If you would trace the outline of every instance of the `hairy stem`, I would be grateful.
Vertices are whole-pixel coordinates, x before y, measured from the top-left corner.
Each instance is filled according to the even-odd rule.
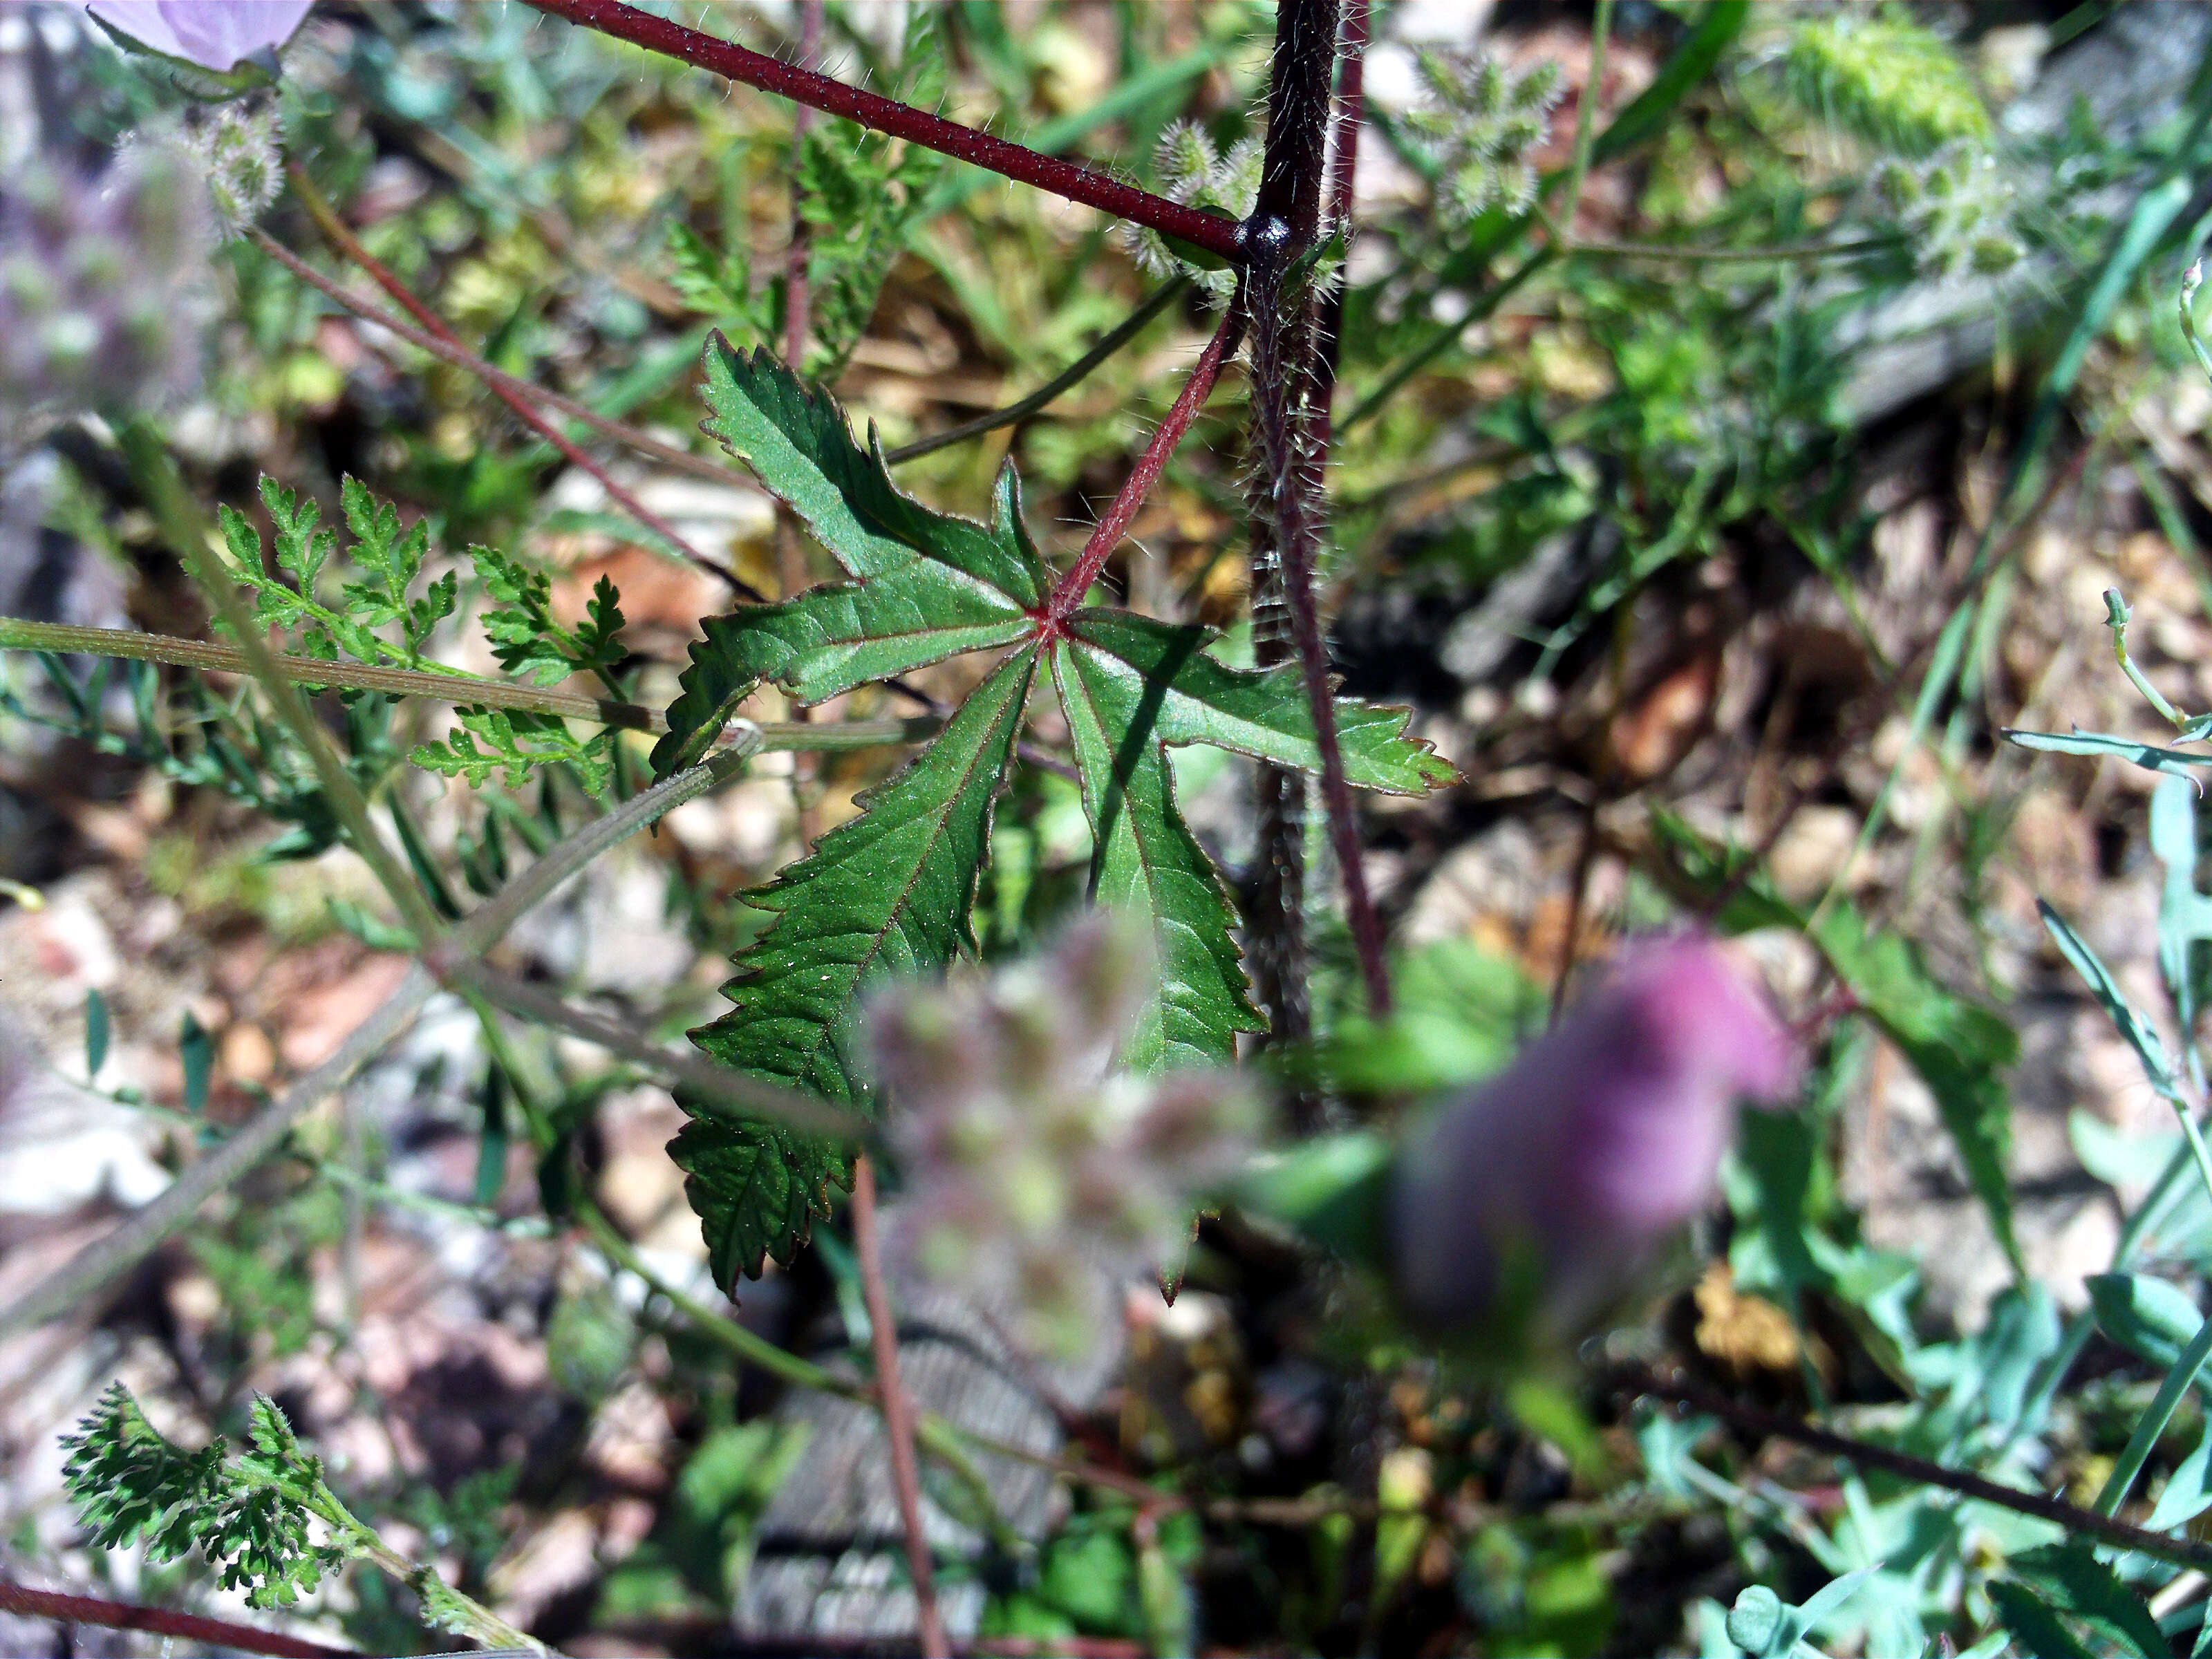
[[[1364,119],[1364,66],[1370,27],[1370,0],[1347,0],[1343,15],[1335,116],[1331,137],[1332,154],[1328,222],[1334,233],[1345,238],[1344,251],[1347,260],[1353,228],[1358,146]],[[1310,413],[1311,446],[1316,473],[1324,473],[1333,435],[1333,400],[1341,354],[1341,337],[1346,284],[1340,280],[1332,285],[1322,304]]]
[[[1055,625],[1075,611],[1116,546],[1215,385],[1224,362],[1235,349],[1243,329],[1242,309],[1232,306],[1204,349],[1187,382],[1125,482],[1092,532],[1077,561],[1054,586],[1045,606],[1048,619]]]
[[[298,1119],[335,1093],[405,1028],[438,988],[431,973],[417,964],[380,1006],[343,1042],[337,1052],[268,1104],[213,1151],[185,1169],[169,1188],[4,1309],[0,1309],[0,1337],[70,1311],[131,1269],[190,1220],[204,1201],[243,1176],[278,1146]],[[753,747],[743,740],[708,762],[672,776],[573,833],[456,927],[444,947],[449,952],[482,953],[495,943],[520,917],[612,846],[668,811],[735,775]]]
[[[501,371],[484,359],[356,295],[257,228],[250,233],[256,247],[354,316],[389,332],[435,358],[467,371],[495,391],[510,392],[579,422],[604,437],[661,461],[673,469],[724,486],[732,483],[732,475],[726,466],[660,441],[636,428],[605,417],[581,403]]]
[[[623,511],[696,567],[717,577],[741,597],[759,603],[766,598],[732,571],[695,548],[663,519],[650,510],[517,392],[495,386],[489,388],[525,425],[552,445],[568,462],[591,476]],[[302,168],[295,163],[286,169],[294,190],[327,241],[366,274],[432,334],[453,347],[465,349],[456,332],[388,268],[368,252]]]
[[[876,1180],[872,1159],[865,1153],[855,1159],[852,1209],[854,1242],[863,1280],[881,1408],[889,1443],[891,1471],[905,1538],[906,1556],[916,1604],[918,1636],[925,1659],[949,1659],[950,1650],[936,1604],[932,1559],[924,1528],[915,1450],[915,1412],[902,1381],[896,1323],[884,1279],[878,1224]]]
[[[1321,763],[1322,797],[1370,1007],[1378,1017],[1389,1012],[1390,993],[1381,926],[1366,885],[1358,821],[1338,741],[1330,672],[1313,588],[1320,477],[1310,442],[1316,388],[1317,300],[1313,278],[1297,265],[1316,240],[1338,15],[1334,0],[1300,0],[1280,9],[1261,189],[1254,215],[1243,291],[1254,324],[1254,427],[1260,472],[1253,492],[1256,517],[1266,523],[1272,556],[1255,566],[1255,642],[1259,639],[1263,574],[1278,598],[1304,680]],[[1268,630],[1280,648],[1280,621]]]
[[[1278,9],[1261,181],[1246,239],[1266,258],[1247,272],[1239,299],[1251,319],[1251,414],[1247,459],[1253,474],[1247,495],[1251,514],[1250,600],[1255,663],[1264,669],[1290,659],[1294,649],[1283,576],[1284,497],[1296,508],[1303,505],[1297,446],[1315,362],[1310,286],[1285,316],[1282,289],[1290,264],[1317,239],[1337,16],[1334,0],[1290,0]],[[1271,1042],[1298,1042],[1310,1029],[1304,910],[1304,787],[1298,775],[1263,763],[1255,774],[1256,848],[1248,910],[1248,956]],[[1317,1103],[1302,1099],[1294,1110],[1300,1128],[1317,1127]]]
[[[614,0],[529,0],[538,9],[843,118],[1188,241],[1224,259],[1238,259],[1242,244],[1237,224],[1225,217],[1175,203],[1122,182],[1101,171],[1043,154],[680,25]]]
[[[0,1612],[30,1618],[48,1619],[64,1625],[141,1632],[168,1638],[286,1659],[357,1659],[354,1651],[213,1618],[83,1596],[40,1590],[0,1580]]]
[[[1182,296],[1190,286],[1188,276],[1178,273],[1158,289],[1087,353],[1035,392],[1019,400],[938,434],[886,452],[885,461],[898,465],[1022,420],[1044,408],[1081,381],[1137,336],[1158,315]]]
[[[373,690],[388,695],[421,696],[469,707],[496,707],[590,720],[623,729],[656,732],[667,729],[664,710],[508,682],[375,665],[344,663],[271,653],[271,660],[284,680],[306,687]],[[233,647],[173,636],[0,618],[0,648],[152,661],[220,672],[251,675],[246,654]],[[813,750],[840,750],[923,742],[942,727],[942,714],[917,719],[856,720],[819,725],[795,722],[733,722],[716,740],[720,747],[739,742],[762,752]]]
[[[814,1097],[683,1052],[661,1048],[603,1014],[574,1006],[540,988],[517,979],[473,957],[452,965],[445,977],[474,989],[493,1006],[531,1022],[574,1035],[675,1082],[700,1098],[702,1110],[744,1120],[767,1119],[803,1133],[836,1138],[849,1144],[863,1140],[868,1130],[864,1120]]]

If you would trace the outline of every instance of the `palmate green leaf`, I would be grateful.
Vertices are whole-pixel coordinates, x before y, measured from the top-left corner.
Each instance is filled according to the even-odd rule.
[[[1162,741],[1171,744],[1210,744],[1293,769],[1318,774],[1322,760],[1303,680],[1293,663],[1260,672],[1231,668],[1207,653],[1213,630],[1164,623],[1123,610],[1094,608],[1078,611],[1068,619],[1068,652],[1085,659],[1087,672],[1120,682],[1157,708],[1148,717]],[[1334,700],[1339,742],[1348,781],[1356,787],[1388,793],[1419,795],[1456,781],[1456,771],[1424,742],[1406,737],[1407,710],[1340,698]]]
[[[1099,903],[1144,910],[1158,927],[1164,982],[1123,1057],[1145,1071],[1231,1059],[1238,1032],[1257,1030],[1222,880],[1176,810],[1166,746],[1206,742],[1310,772],[1321,765],[1305,690],[1295,667],[1239,671],[1208,654],[1217,635],[1106,609],[1082,610],[1056,626],[1044,614],[1054,579],[1025,532],[1015,474],[1001,471],[988,525],[933,510],[897,490],[876,447],[861,449],[838,407],[763,353],[742,355],[715,337],[705,355],[708,428],[787,503],[853,580],[707,622],[653,763],[662,776],[694,762],[755,686],[771,679],[806,704],[971,650],[1015,650],[923,756],[870,798],[864,817],[838,830],[756,901],[783,919],[739,957],[731,1012],[693,1036],[717,1060],[842,1102],[866,1105],[848,1053],[857,996],[877,973],[942,964],[964,945],[991,811],[1039,661],[1048,659],[1069,720],[1097,847],[1092,887]],[[793,1251],[848,1167],[841,1148],[720,1118],[695,1121],[673,1145],[723,1282]],[[1454,776],[1448,764],[1405,733],[1405,712],[1338,702],[1341,747],[1352,783],[1392,793],[1422,793]]]
[[[1056,649],[1053,666],[1081,775],[1084,803],[1094,832],[1092,896],[1096,902],[1152,916],[1158,945],[1161,988],[1140,1015],[1123,1048],[1122,1060],[1134,1070],[1147,1071],[1233,1059],[1236,1033],[1265,1030],[1265,1022],[1251,1005],[1226,895],[1211,860],[1188,830],[1176,805],[1172,771],[1142,681],[1110,672],[1096,652]]]
[[[1231,668],[1207,653],[1212,630],[1166,624],[1121,611],[1094,609],[1076,612],[1053,652],[1054,672],[1073,741],[1094,836],[1093,898],[1101,904],[1140,910],[1155,920],[1162,982],[1124,1048],[1124,1062],[1140,1071],[1233,1059],[1236,1033],[1265,1029],[1247,996],[1248,985],[1220,878],[1177,810],[1165,746],[1204,742],[1311,772],[1320,766],[1305,690],[1292,665],[1260,672]],[[1453,778],[1453,769],[1424,744],[1404,737],[1405,712],[1339,699],[1340,743],[1350,781],[1363,787],[1417,794]]]
[[[775,679],[807,703],[968,651],[1014,643],[1032,629],[1025,613],[1042,604],[1052,578],[1023,526],[1018,482],[1010,466],[1000,473],[990,526],[927,508],[896,489],[873,440],[861,451],[834,400],[808,390],[767,353],[738,354],[717,333],[705,351],[705,393],[713,416],[705,426],[788,505],[855,582],[812,590],[786,601],[708,621],[668,714],[670,729],[652,755],[656,776],[665,777],[696,761],[743,701],[763,679]]]
[[[734,1007],[691,1038],[720,1063],[866,1109],[868,1097],[853,1054],[860,994],[879,976],[942,966],[969,939],[969,920],[994,808],[1037,661],[1028,648],[1007,659],[965,702],[944,731],[903,769],[863,799],[863,813],[825,836],[816,852],[748,902],[778,914],[777,922],[736,960],[740,973],[723,988]],[[828,1185],[849,1179],[844,1149],[769,1127],[697,1118],[671,1143],[671,1153],[687,1173],[687,1192],[703,1220],[715,1275],[726,1287],[740,1273],[757,1273],[764,1255],[787,1261],[826,1206]]]

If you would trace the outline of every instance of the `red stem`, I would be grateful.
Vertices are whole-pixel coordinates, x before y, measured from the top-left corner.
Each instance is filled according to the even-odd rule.
[[[528,0],[541,10],[919,145],[1176,237],[1230,261],[1241,258],[1240,226],[1226,217],[1169,201],[1085,166],[1053,157],[637,9],[617,0]]]
[[[662,519],[648,509],[520,394],[501,385],[487,382],[488,387],[523,423],[550,444],[570,463],[596,480],[613,501],[639,523],[662,538],[691,564],[720,578],[740,596],[759,603],[766,599],[733,573],[694,548]],[[466,349],[457,333],[356,238],[301,167],[289,168],[298,196],[327,240],[416,319],[428,332],[450,346]]]
[[[1048,636],[1057,636],[1060,624],[1075,611],[1126,531],[1214,386],[1223,367],[1241,337],[1244,321],[1241,309],[1232,306],[1204,349],[1185,386],[1086,543],[1077,562],[1056,584],[1047,601],[1042,619]]]
[[[810,277],[811,231],[800,207],[803,188],[800,183],[803,147],[815,112],[803,103],[794,113],[792,125],[793,208],[791,238],[786,258],[785,362],[794,375],[805,376],[804,356],[811,326]],[[799,67],[811,72],[817,58],[824,18],[824,0],[802,0]]]
[[[0,1611],[64,1623],[145,1632],[285,1659],[359,1659],[350,1650],[198,1615],[36,1589],[0,1580]]]
[[[917,1605],[917,1633],[925,1659],[949,1659],[951,1651],[936,1604],[932,1562],[921,1516],[912,1403],[902,1383],[896,1334],[883,1270],[878,1226],[877,1188],[872,1160],[865,1153],[855,1158],[852,1212],[854,1246],[862,1278],[883,1415],[890,1450],[892,1476],[905,1538],[905,1550]]]
[[[1345,256],[1348,261],[1352,226],[1358,146],[1364,123],[1364,53],[1369,40],[1370,0],[1346,0],[1341,32],[1337,108],[1334,122],[1331,184],[1328,214],[1330,228],[1346,236]],[[1310,447],[1317,477],[1325,467],[1333,437],[1333,398],[1339,367],[1346,284],[1341,279],[1331,289],[1322,308],[1320,345],[1310,414],[1312,437]]]

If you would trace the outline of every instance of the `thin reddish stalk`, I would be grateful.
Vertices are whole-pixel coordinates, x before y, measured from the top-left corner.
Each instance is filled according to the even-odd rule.
[[[607,471],[567,437],[520,393],[493,384],[489,388],[526,425],[550,444],[570,463],[596,480],[615,502],[639,523],[665,540],[687,561],[714,575],[745,597],[757,600],[763,598],[727,568],[707,557],[612,477]],[[327,240],[380,286],[430,333],[451,346],[465,349],[458,334],[392,270],[368,252],[299,166],[288,168],[296,194]]]
[[[200,1615],[131,1605],[100,1599],[40,1590],[0,1580],[0,1611],[68,1624],[140,1632],[285,1659],[356,1659],[355,1651]]]
[[[865,1153],[855,1158],[852,1212],[854,1245],[862,1277],[883,1417],[889,1444],[893,1481],[904,1533],[906,1554],[917,1604],[917,1633],[925,1659],[949,1659],[951,1651],[935,1601],[932,1562],[923,1525],[915,1443],[914,1410],[901,1379],[896,1333],[882,1267],[875,1176],[871,1159]]]
[[[786,256],[785,324],[784,359],[794,374],[804,374],[804,356],[811,328],[809,267],[811,236],[801,207],[803,187],[799,181],[801,153],[816,112],[803,102],[794,112],[792,125],[793,163],[793,207],[791,236]],[[799,68],[811,73],[817,59],[824,20],[824,0],[802,0]]]
[[[435,358],[466,370],[493,389],[510,392],[582,424],[603,436],[664,462],[674,470],[726,486],[732,479],[727,466],[694,454],[603,416],[570,398],[505,373],[467,349],[418,327],[351,293],[257,227],[251,234],[256,247],[354,316],[386,331]]]
[[[1048,155],[637,9],[617,0],[528,0],[543,11],[909,142],[1182,240],[1228,260],[1240,258],[1242,241],[1237,222],[1153,195],[1090,167]]]
[[[1091,534],[1077,562],[1054,587],[1044,611],[1048,629],[1054,630],[1076,609],[1123,535],[1215,385],[1223,367],[1240,339],[1244,324],[1241,309],[1232,306],[1206,346],[1188,381]]]

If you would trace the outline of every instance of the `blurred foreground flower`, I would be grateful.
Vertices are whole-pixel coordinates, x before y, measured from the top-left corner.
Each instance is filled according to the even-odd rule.
[[[0,445],[20,434],[3,429],[34,414],[143,407],[179,396],[197,384],[212,227],[209,194],[185,155],[168,145],[134,143],[95,177],[49,156],[0,184]]]
[[[97,21],[149,50],[225,75],[249,59],[272,53],[290,39],[310,10],[313,0],[75,0]]]
[[[1797,1060],[1789,1033],[1711,939],[1692,935],[1642,942],[1626,950],[1601,985],[1505,1072],[1444,1106],[1398,1157],[1391,1219],[1396,1286],[1409,1313],[1432,1326],[1532,1328],[1555,1337],[1570,1334],[1625,1287],[1659,1241],[1708,1201],[1740,1097],[1778,1104],[1794,1089]]]
[[[1102,914],[1071,929],[1053,951],[979,981],[902,986],[879,1000],[871,1013],[872,1045],[906,1189],[893,1243],[923,1271],[1011,1309],[1024,1340],[1060,1356],[1081,1353],[1109,1316],[1117,1281],[1152,1268],[1185,1238],[1197,1196],[1243,1158],[1258,1122],[1258,1103],[1232,1073],[1196,1070],[1143,1079],[1115,1071],[1115,1057],[1144,1003],[1154,973],[1146,928]]]

